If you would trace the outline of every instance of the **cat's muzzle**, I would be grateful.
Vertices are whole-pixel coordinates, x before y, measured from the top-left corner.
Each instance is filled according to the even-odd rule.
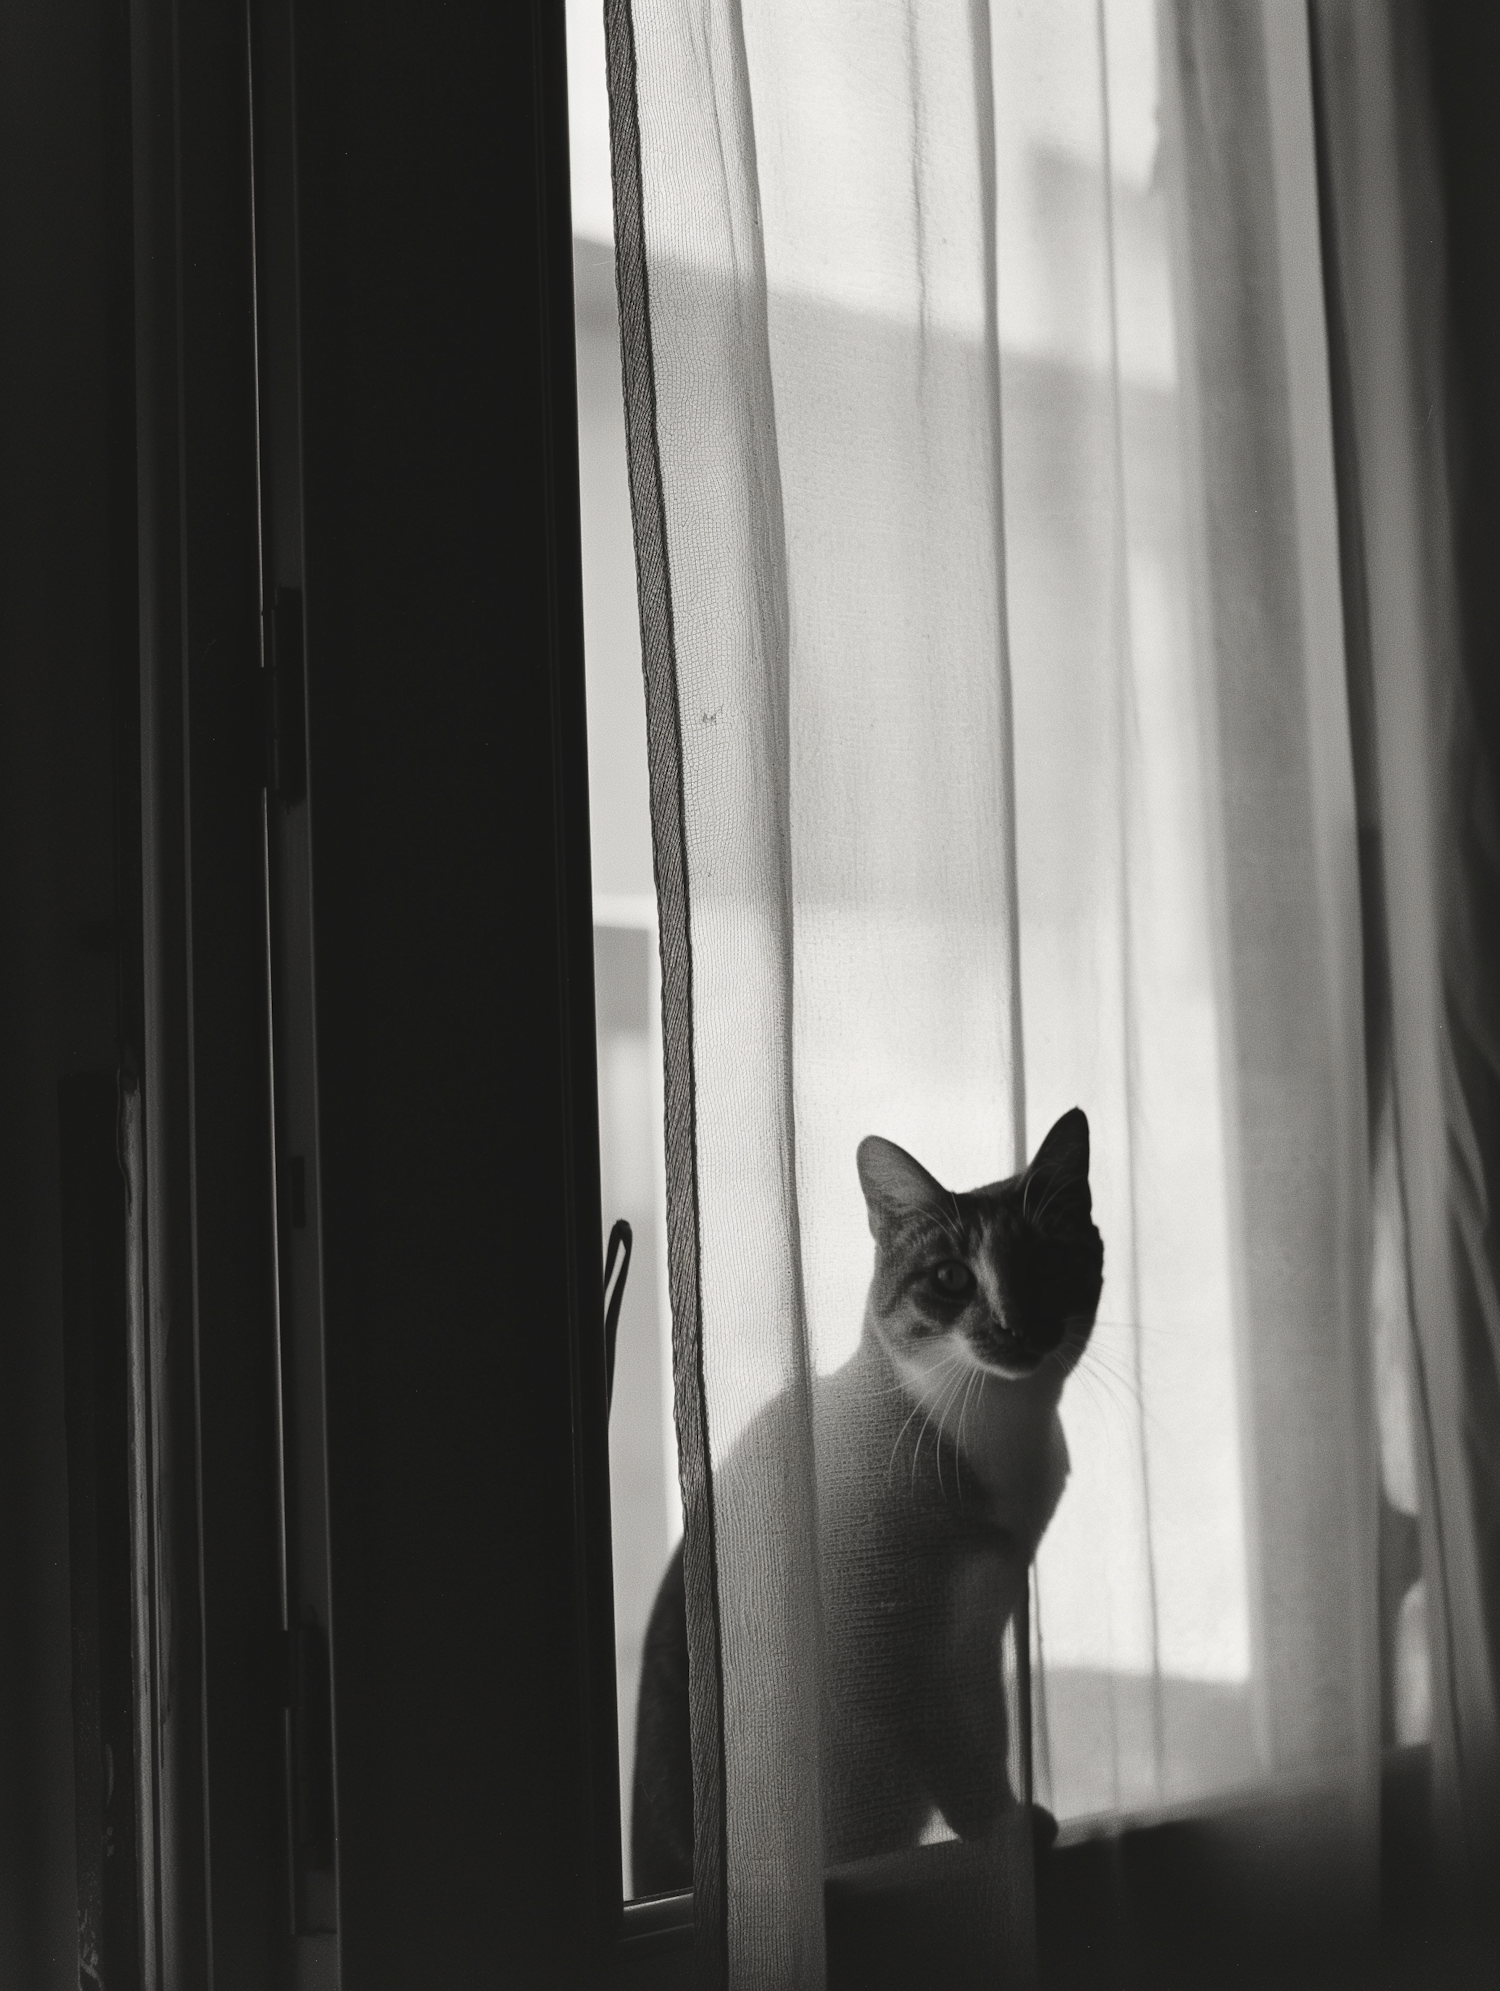
[[[1000,1320],[991,1319],[983,1328],[970,1333],[970,1345],[974,1354],[986,1368],[1012,1379],[1019,1379],[1034,1373],[1048,1354],[1053,1343],[1042,1344],[1038,1339]]]

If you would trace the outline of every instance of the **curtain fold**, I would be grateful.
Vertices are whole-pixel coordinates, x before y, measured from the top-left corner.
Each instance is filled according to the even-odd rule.
[[[1276,5],[1202,8],[1183,0],[1164,13],[1179,213],[1178,265],[1206,716],[1205,758],[1217,785],[1215,876],[1226,1104],[1233,1174],[1233,1261],[1240,1350],[1240,1415],[1251,1545],[1251,1674],[1261,1776],[1304,1793],[1298,1831],[1281,1824],[1263,1847],[1286,1878],[1344,1902],[1353,1928],[1372,1926],[1378,1843],[1379,1714],[1376,1634],[1376,1489],[1368,1343],[1368,1185],[1356,828],[1348,725],[1307,30],[1300,10]]]
[[[646,518],[648,556],[640,561],[654,828],[662,936],[668,1131],[668,1206],[693,1729],[695,1876],[702,1981],[777,1987],[821,1984],[824,1959],[812,1436],[792,1122],[787,605],[779,462],[767,343],[766,287],[753,121],[739,9],[660,2],[608,14],[616,182],[634,190],[639,205],[617,219],[634,514]],[[734,1444],[767,1402],[778,1412]]]
[[[1313,10],[1324,131],[1328,269],[1344,420],[1345,599],[1353,605],[1349,667],[1360,773],[1367,983],[1373,1031],[1371,1093],[1380,1105],[1381,1245],[1398,1270],[1393,1307],[1402,1430],[1385,1448],[1387,1495],[1400,1504],[1404,1476],[1420,1522],[1422,1579],[1404,1613],[1421,1685],[1430,1694],[1434,1825],[1447,1884],[1481,1901],[1489,1895],[1500,1838],[1500,1715],[1497,1711],[1492,1544],[1499,1524],[1495,1254],[1485,1184],[1494,1163],[1477,1138],[1475,1105],[1489,1080],[1496,991],[1479,936],[1493,920],[1488,857],[1480,824],[1492,804],[1469,713],[1455,601],[1452,438],[1437,411],[1452,407],[1445,357],[1443,216],[1420,12],[1398,0],[1370,7],[1318,0]],[[1401,1472],[1402,1447],[1414,1447],[1414,1467]]]

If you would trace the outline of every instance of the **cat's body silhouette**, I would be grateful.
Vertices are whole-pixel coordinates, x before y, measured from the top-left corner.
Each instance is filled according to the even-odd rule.
[[[871,1137],[857,1157],[877,1254],[861,1342],[848,1364],[813,1383],[823,1675],[820,1758],[827,1863],[914,1845],[936,1812],[960,1838],[983,1838],[1009,1803],[1001,1640],[1069,1471],[1057,1401],[1091,1331],[1102,1285],[1103,1245],[1091,1219],[1087,1119],[1076,1107],[1055,1124],[1026,1171],[1003,1182],[955,1196],[895,1144]],[[680,1546],[658,1591],[644,1646],[632,1814],[632,1867],[638,1895],[692,1885],[692,1791],[682,1557]],[[715,1475],[729,1501],[738,1473],[761,1473],[786,1451],[790,1399],[778,1396],[753,1419]]]

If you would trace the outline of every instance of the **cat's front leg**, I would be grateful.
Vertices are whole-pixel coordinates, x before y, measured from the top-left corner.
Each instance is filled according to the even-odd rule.
[[[932,1628],[926,1677],[919,1691],[914,1729],[920,1779],[951,1830],[968,1841],[992,1833],[1002,1813],[1014,1804],[1006,1767],[1008,1730],[1002,1666],[1003,1631],[1018,1592],[1015,1551],[1007,1542],[993,1540],[968,1543],[952,1555],[945,1585],[944,1607]]]

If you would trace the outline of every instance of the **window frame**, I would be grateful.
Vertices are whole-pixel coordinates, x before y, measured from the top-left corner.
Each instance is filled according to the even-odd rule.
[[[173,1310],[142,1386],[174,1436],[175,1463],[153,1463],[150,1565],[172,1575],[154,1590],[148,1729],[169,1712],[177,1736],[148,1911],[167,1982],[254,1969],[265,1982],[331,1981],[329,1945],[296,1958],[277,1539],[289,1508],[283,1387],[295,1362],[284,1247],[278,1281],[274,1144],[317,1108],[308,1193],[320,1215],[322,1343],[342,1977],[359,1985],[484,1981],[499,1951],[522,1976],[593,1983],[654,1972],[660,1913],[624,1917],[619,1862],[563,14],[553,0],[504,11],[468,0],[437,13],[270,0],[191,11],[135,0],[115,95],[129,99],[132,137],[144,853],[147,1290],[166,1282]],[[292,798],[266,777],[264,620],[292,580],[305,596],[305,682],[277,725],[306,724],[306,795],[317,862],[286,831]],[[318,1057],[281,1061],[300,1030]]]

